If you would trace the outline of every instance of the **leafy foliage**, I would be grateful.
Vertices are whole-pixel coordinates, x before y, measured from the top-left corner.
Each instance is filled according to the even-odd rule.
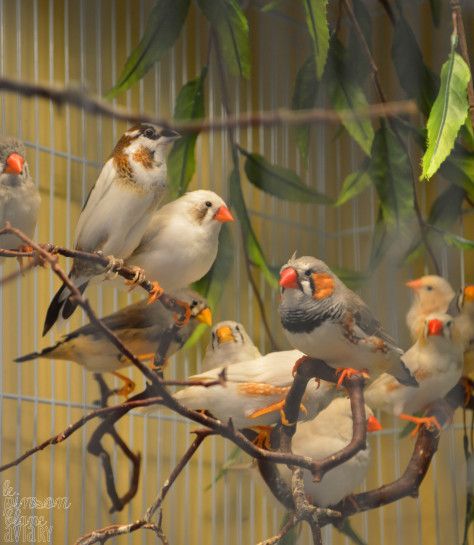
[[[325,195],[316,191],[305,185],[294,171],[270,163],[262,156],[258,154],[248,152],[242,148],[238,150],[246,157],[245,166],[245,172],[249,181],[258,188],[278,198],[290,201],[308,203],[329,204],[333,201]]]
[[[188,12],[190,0],[157,0],[149,16],[144,34],[138,45],[131,53],[116,84],[106,96],[110,99],[128,89],[145,75],[154,63],[160,60],[163,56],[173,45],[179,36]]]
[[[369,187],[372,181],[368,173],[368,167],[369,163],[366,159],[360,169],[350,174],[346,177],[335,205],[339,206],[354,198],[362,192],[368,187]]]
[[[455,52],[456,39],[452,39],[452,47],[449,59],[443,66],[441,72],[441,83],[439,92],[430,113],[427,125],[427,133],[428,139],[427,148],[422,161],[423,169],[421,178],[430,179],[452,150],[458,133],[465,121],[468,113],[467,91],[467,85],[471,77],[469,68],[460,55]]]
[[[195,145],[198,133],[187,134],[174,143],[167,162],[170,194],[174,197],[178,197],[185,192],[192,177],[195,171],[195,154],[194,156]],[[199,77],[187,83],[181,90],[177,98],[174,114],[174,119],[181,120],[199,119],[204,117],[204,83],[207,73],[207,67],[204,67]]]
[[[327,4],[328,0],[303,0],[307,25],[312,41],[315,66],[317,79],[320,79],[323,73],[327,58],[329,46],[329,31],[327,19]]]
[[[220,49],[223,53],[226,63],[232,74],[248,78],[250,74],[250,56],[249,33],[248,21],[237,0],[198,0],[199,7],[209,21],[218,38]]]

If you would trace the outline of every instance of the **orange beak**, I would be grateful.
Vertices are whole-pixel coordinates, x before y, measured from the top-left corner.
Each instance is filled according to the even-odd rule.
[[[370,432],[380,431],[382,429],[382,425],[381,424],[375,416],[370,416],[367,421],[367,431]]]
[[[6,166],[4,170],[5,173],[17,174],[21,174],[25,160],[22,156],[16,153],[11,153],[8,157],[6,161]]]
[[[465,301],[472,302],[474,301],[474,285],[469,285],[464,288],[464,297]]]
[[[291,267],[283,269],[280,273],[280,278],[279,285],[286,289],[297,289],[298,287],[297,278],[297,274],[295,269]]]
[[[214,219],[222,223],[234,221],[234,218],[229,210],[226,206],[223,205],[219,207],[214,216]]]
[[[413,280],[407,281],[405,285],[410,288],[414,290],[421,288],[423,285],[421,279],[417,279]]]
[[[436,319],[433,319],[428,322],[428,336],[442,336],[443,332],[444,325],[443,324],[440,320]]]

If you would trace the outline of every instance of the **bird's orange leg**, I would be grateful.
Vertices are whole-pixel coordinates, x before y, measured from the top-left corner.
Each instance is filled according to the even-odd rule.
[[[271,438],[272,426],[265,426],[255,426],[251,428],[258,433],[257,437],[252,441],[257,447],[262,448],[269,450],[271,447]]]
[[[153,287],[152,290],[149,294],[149,296],[147,302],[148,305],[153,303],[155,302],[163,295],[164,291],[161,287],[158,282],[155,281],[151,282],[151,283]]]
[[[124,384],[116,393],[127,398],[130,393],[133,392],[136,386],[134,382],[129,378],[122,374],[117,372],[112,372],[112,374],[124,382]]]
[[[400,419],[406,420],[412,422],[416,424],[416,428],[411,432],[411,436],[414,437],[417,435],[421,426],[424,425],[429,429],[437,429],[441,432],[442,427],[435,416],[427,417],[417,417],[403,413],[399,415]]]
[[[266,406],[256,410],[250,413],[249,417],[253,419],[276,411],[280,411],[281,415],[281,418],[283,425],[291,425],[286,418],[283,409],[285,405],[285,399],[279,401]],[[302,403],[300,406],[300,410],[306,414],[307,414],[307,409]]]
[[[351,368],[343,368],[341,367],[336,369],[336,375],[340,375],[338,379],[336,387],[341,389],[342,383],[346,377],[348,378],[356,375],[361,376],[366,379],[370,378],[367,369],[358,370]]]

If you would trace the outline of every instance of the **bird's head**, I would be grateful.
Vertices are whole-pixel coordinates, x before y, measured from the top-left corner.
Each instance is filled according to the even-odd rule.
[[[115,166],[121,177],[135,181],[143,185],[149,185],[155,183],[164,183],[166,179],[166,167],[165,158],[171,144],[181,137],[177,132],[148,123],[142,123],[127,130],[118,141],[111,155]]]
[[[442,313],[431,313],[425,319],[422,337],[425,342],[445,343],[457,338],[455,332],[455,324],[453,319],[450,315]]]
[[[25,158],[25,146],[20,140],[11,137],[7,137],[0,140],[0,177],[3,183],[8,183],[12,185],[20,183],[29,176],[28,165]]]
[[[414,280],[406,282],[406,286],[412,289],[416,300],[420,307],[422,312],[426,313],[431,312],[445,312],[449,305],[455,294],[451,286],[447,280],[437,275],[426,275]]]
[[[324,262],[313,257],[308,256],[304,256],[299,258],[292,257],[280,270],[280,284],[282,295],[282,299],[310,300],[318,302],[329,301],[334,295],[337,284],[337,278]]]
[[[205,230],[209,230],[218,233],[223,223],[234,221],[232,214],[221,197],[212,191],[206,190],[196,190],[185,194],[174,202],[175,209],[183,214],[187,221],[191,222],[193,225],[201,227]]]
[[[180,290],[178,290],[172,294],[173,296],[189,305],[191,314],[191,318],[196,320],[210,327],[212,326],[212,313],[206,299],[196,292],[187,288]]]

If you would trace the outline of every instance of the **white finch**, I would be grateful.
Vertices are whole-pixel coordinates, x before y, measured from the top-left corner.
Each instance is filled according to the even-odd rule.
[[[121,393],[125,394],[130,392],[130,379],[115,372],[119,369],[131,365],[130,361],[118,351],[116,347],[92,324],[87,324],[64,336],[55,344],[40,351],[17,358],[15,362],[22,362],[40,358],[55,360],[68,360],[77,362],[89,371],[101,373],[110,371],[128,384]],[[119,310],[101,319],[133,353],[144,358],[155,352],[163,334],[174,322],[173,314],[159,303],[148,305],[146,299]],[[187,324],[180,328],[170,346],[166,355],[170,356],[183,346],[200,321],[211,326],[211,313],[206,301],[198,294],[188,289],[183,289],[172,295],[189,304],[191,311],[191,318]]]
[[[30,175],[28,164],[25,158],[25,146],[20,140],[10,137],[0,138],[0,228],[4,227],[6,222],[21,230],[29,237],[33,236],[37,221],[39,207],[41,200],[39,192]],[[15,249],[25,246],[19,238],[11,234],[0,235],[0,247],[4,249]]]
[[[206,190],[199,190],[190,192],[160,208],[152,217],[140,242],[124,263],[128,266],[143,269],[147,278],[158,282],[161,288],[167,291],[182,288],[202,278],[210,269],[217,255],[219,234],[222,224],[233,220],[231,213],[222,199],[216,193]]]
[[[426,317],[430,314],[437,312],[444,313],[448,311],[448,307],[453,299],[455,294],[449,282],[442,277],[435,275],[426,275],[414,280],[406,282],[406,285],[413,290],[414,296],[413,302],[406,316],[406,321],[412,340],[416,341],[423,330]]]
[[[404,362],[416,378],[419,384],[418,388],[400,385],[389,374],[384,374],[367,387],[364,394],[366,403],[374,409],[379,409],[419,425],[424,424],[433,425],[439,428],[439,424],[434,417],[426,418],[419,418],[411,415],[423,409],[430,403],[445,396],[457,383],[461,377],[462,369],[463,344],[459,333],[454,326],[454,320],[450,315],[439,313],[432,313],[426,318],[422,334],[416,342],[403,356]]]
[[[281,301],[279,309],[282,324],[289,342],[308,356],[324,360],[329,365],[336,368],[340,372],[339,383],[346,376],[359,372],[370,372],[374,377],[385,371],[396,377],[398,381],[404,384],[416,386],[416,381],[400,358],[403,352],[395,344],[394,340],[383,330],[381,325],[360,297],[346,287],[325,263],[313,257],[302,257],[297,259],[291,258],[280,271]]]
[[[310,457],[314,460],[320,460],[337,452],[349,444],[352,438],[353,428],[353,421],[350,400],[346,398],[336,398],[312,420],[298,423],[297,428],[292,440],[292,450],[294,454]],[[324,507],[334,505],[351,493],[363,482],[367,473],[370,461],[370,450],[368,444],[365,449],[360,451],[354,456],[342,464],[328,471],[319,482],[314,482],[311,473],[305,469],[303,473],[305,492],[310,502],[317,506]],[[366,404],[367,431],[377,431],[381,429],[381,425],[374,416],[371,409]],[[292,472],[285,464],[280,464],[279,469],[282,477],[291,488]]]
[[[238,429],[272,425],[278,423],[280,416],[280,410],[283,406],[286,395],[293,382],[292,369],[294,362],[303,355],[299,351],[291,350],[270,353],[255,359],[232,364],[227,369],[225,385],[217,385],[208,387],[200,386],[189,386],[175,393],[176,399],[188,408],[196,410],[206,410],[225,423],[231,418],[234,426]],[[328,404],[336,392],[333,384],[322,381],[319,387],[315,381],[310,381],[302,401],[307,413],[306,417],[311,417]],[[189,378],[189,380],[216,380],[221,372],[222,366]]]
[[[205,355],[202,364],[203,370],[208,370],[219,366],[223,367],[240,362],[258,358],[262,355],[249,336],[242,324],[234,321],[229,320],[217,323],[213,328],[211,332],[211,339],[207,347]]]
[[[450,307],[449,311],[456,315],[455,320],[456,327],[459,331],[465,348],[464,359],[464,371],[471,379],[474,372],[474,285],[468,285],[461,289]]]
[[[105,255],[111,255],[118,259],[124,259],[130,256],[139,243],[153,214],[157,208],[165,192],[167,185],[167,175],[165,154],[171,143],[179,137],[176,132],[145,123],[132,127],[123,134],[103,168],[84,205],[77,224],[75,248],[82,251],[93,252],[101,251]],[[48,309],[44,326],[43,335],[47,333],[61,315],[62,320],[69,318],[78,305],[69,298],[69,291],[64,284],[55,295]],[[89,262],[75,259],[70,274],[71,279],[81,292],[85,290],[92,277],[104,272],[103,268]]]

